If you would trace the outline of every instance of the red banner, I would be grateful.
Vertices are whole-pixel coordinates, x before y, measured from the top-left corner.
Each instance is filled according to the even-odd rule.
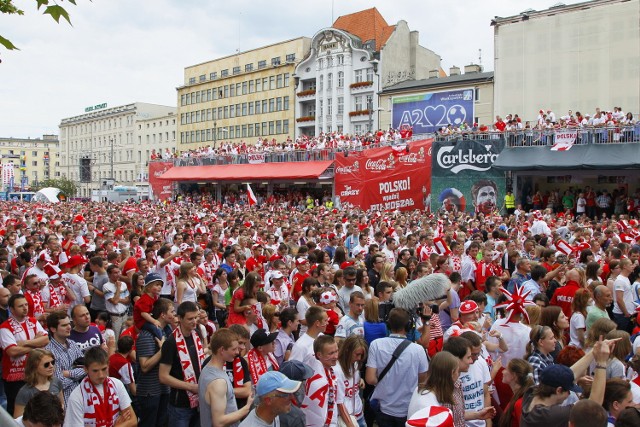
[[[160,176],[173,167],[173,163],[169,162],[149,162],[149,181],[154,197],[159,200],[166,200],[171,198],[173,182],[169,180],[158,179]]]
[[[425,209],[429,204],[425,203],[431,192],[431,153],[432,139],[411,142],[405,146],[376,148],[356,153],[351,153],[346,156],[341,153],[336,154],[335,167],[335,193],[340,199],[341,205],[347,208],[357,206],[366,210],[370,209],[379,211]]]

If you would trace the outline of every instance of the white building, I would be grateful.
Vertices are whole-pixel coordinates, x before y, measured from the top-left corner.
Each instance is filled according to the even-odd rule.
[[[378,127],[378,93],[382,88],[396,84],[402,81],[426,78],[430,70],[440,70],[440,56],[418,44],[418,31],[410,31],[406,21],[400,21],[395,25],[389,25],[375,8],[351,14],[339,17],[330,28],[321,29],[312,37],[310,53],[296,68],[294,77],[297,85],[296,102],[296,135],[317,135],[323,132],[361,133]]]
[[[640,113],[640,0],[594,0],[566,6],[559,4],[543,11],[526,10],[518,15],[504,18],[498,17],[490,23],[494,26],[495,114],[504,116],[509,113],[519,114],[523,120],[535,120],[540,109],[550,109],[559,117],[567,114],[568,110],[593,114],[597,106],[611,112],[616,105],[626,112]]]
[[[164,145],[175,148],[176,122],[170,115],[175,115],[176,107],[137,102],[108,109],[106,103],[86,108],[87,113],[78,116],[62,119],[60,126],[60,174],[77,183],[79,197],[89,197],[93,189],[99,189],[106,178],[114,178],[116,185],[135,185],[139,182],[142,162],[148,160],[151,149],[156,148],[153,144],[154,134],[158,144],[161,137]],[[164,126],[161,131],[159,123]],[[81,178],[83,171],[85,176]]]

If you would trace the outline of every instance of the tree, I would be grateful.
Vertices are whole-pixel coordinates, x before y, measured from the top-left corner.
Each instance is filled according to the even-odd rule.
[[[34,192],[47,187],[54,187],[58,188],[68,197],[72,197],[76,195],[78,189],[75,183],[67,178],[63,177],[58,179],[49,179],[38,181],[38,186],[32,186]]]
[[[48,15],[58,23],[60,22],[60,18],[63,18],[71,25],[70,17],[68,11],[63,7],[57,4],[56,0],[31,0],[36,2],[38,11],[43,7],[45,7],[43,14]],[[14,0],[0,0],[0,13],[10,15],[24,15],[24,11],[20,9],[14,4]],[[9,50],[19,50],[11,41],[5,38],[0,35],[0,44]],[[66,0],[71,4],[76,5],[76,0]],[[65,0],[57,0],[61,2]]]

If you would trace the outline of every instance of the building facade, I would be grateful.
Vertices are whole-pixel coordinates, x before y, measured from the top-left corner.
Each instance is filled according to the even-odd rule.
[[[169,119],[170,115],[175,115],[176,107],[138,102],[106,109],[105,103],[97,109],[81,115],[63,119],[60,124],[60,174],[77,184],[79,197],[90,197],[92,190],[101,189],[104,179],[113,178],[116,185],[134,186],[139,181],[142,160],[147,161],[153,144],[152,119],[162,119],[163,130],[157,127],[157,142],[162,134],[163,141],[168,138],[175,142],[175,123]]]
[[[310,40],[304,36],[279,43],[221,58],[185,68],[185,84],[177,88],[178,96],[178,149],[183,150],[215,145],[221,141],[254,144],[259,137],[281,141],[293,134],[295,90],[292,77],[295,66],[308,53]]]
[[[402,81],[425,78],[430,70],[440,69],[440,57],[433,52],[419,45],[419,35],[417,31],[411,31],[405,21],[400,21],[395,25],[389,25],[375,8],[339,17],[330,28],[321,29],[312,37],[310,54],[296,67],[295,78],[297,86],[296,101],[296,136],[304,135],[313,136],[324,132],[361,133],[378,128],[379,91]]]
[[[60,161],[58,149],[59,141],[57,135],[43,135],[43,138],[29,139],[0,137],[0,155],[3,168],[12,165],[13,177],[13,188],[3,181],[3,189],[10,191],[25,191],[38,185],[39,181],[60,178],[59,165]]]
[[[566,115],[569,110],[593,114],[597,106],[608,112],[618,105],[626,112],[640,113],[640,0],[594,0],[567,6],[560,4],[544,11],[527,10],[518,15],[505,18],[497,17],[493,22],[495,37],[494,61],[495,79],[495,113],[503,116],[509,113],[519,114],[523,120],[535,120],[540,109],[551,109],[558,117]]]
[[[464,75],[458,67],[451,67],[449,76],[443,76],[435,69],[429,78],[425,79],[405,81],[386,88],[380,92],[380,104],[383,108],[379,111],[380,121],[380,127],[384,129],[391,127],[398,128],[405,123],[399,123],[402,116],[393,110],[402,107],[401,99],[405,98],[413,99],[417,97],[435,99],[434,94],[445,93],[455,93],[466,90],[471,90],[473,94],[473,111],[469,111],[464,120],[469,127],[474,123],[490,125],[493,121],[494,79],[494,72],[483,72],[479,65],[472,64],[464,67]],[[455,124],[448,121],[449,115],[443,113],[444,121],[441,125]],[[430,105],[425,108],[437,109],[439,105]],[[417,115],[412,114],[408,117],[417,119]],[[415,123],[408,123],[416,128]]]

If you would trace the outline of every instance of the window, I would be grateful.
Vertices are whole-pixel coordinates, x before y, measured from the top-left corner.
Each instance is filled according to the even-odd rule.
[[[232,84],[228,86],[230,86],[230,97],[234,97],[236,95],[235,90],[235,85]]]
[[[242,138],[247,137],[247,126],[248,125],[244,124],[242,126]]]
[[[343,88],[344,86],[344,72],[340,71],[337,76],[338,76],[337,85],[338,88]]]
[[[253,65],[251,62],[250,64],[246,64],[245,67],[245,72],[249,72],[253,70]]]
[[[295,60],[295,54],[287,54],[286,57],[286,62],[294,62]]]
[[[262,81],[261,79],[257,79],[256,78],[255,83],[256,92],[260,92],[262,87],[261,83]]]
[[[212,89],[209,89],[207,90],[206,101],[211,101],[212,97],[212,91],[213,93]]]
[[[327,58],[327,66],[328,68],[333,67],[333,57],[329,56]]]
[[[38,162],[36,161],[32,161],[32,166],[37,166],[38,164]]]
[[[248,113],[249,115],[253,115],[255,112],[254,104],[253,102],[249,102],[248,105]]]
[[[327,78],[327,90],[331,91],[330,90],[332,89],[333,73],[328,73]]]
[[[321,59],[319,59],[318,62],[318,69],[322,69],[324,64],[323,60]]]
[[[199,82],[205,82],[206,80],[206,75],[202,74],[204,75],[200,75],[199,78]]]
[[[275,110],[275,100],[274,98],[270,98],[269,101],[269,112],[274,112]]]
[[[235,75],[239,74],[241,70],[240,66],[234,66],[233,69],[233,75]]]
[[[281,133],[288,134],[289,132],[289,121],[286,119],[282,121],[283,125],[283,132]]]
[[[228,135],[231,139],[235,138],[235,127],[230,125]]]
[[[354,74],[356,83],[364,81],[363,80],[363,75],[362,70],[355,70]]]
[[[248,124],[247,127],[247,136],[249,137],[253,137],[253,133],[254,127],[252,124]]]
[[[338,65],[344,65],[344,55],[338,55],[337,57],[337,61]]]
[[[285,96],[283,99],[283,109],[286,110],[284,111],[289,110],[289,96]]]
[[[227,77],[228,75],[228,69],[225,69],[221,71],[221,77]]]
[[[276,134],[281,134],[282,132],[282,122],[281,120],[277,120],[276,123]]]
[[[261,101],[255,101],[255,114],[261,114]]]
[[[480,93],[480,89],[476,87],[474,90],[475,102],[479,101],[480,95],[479,97]],[[477,120],[476,121],[477,123]]]
[[[365,108],[368,109],[372,109],[373,107],[373,99],[372,95],[367,95],[366,98],[366,104]]]
[[[374,74],[372,66],[371,68],[366,68],[366,81],[374,81]]]
[[[262,122],[262,127],[261,134],[262,136],[266,136],[268,133],[267,122]]]
[[[321,117],[323,114],[323,100],[320,100],[319,103],[319,116]]]
[[[186,100],[185,102],[185,96],[183,93],[181,96],[181,106],[187,105],[185,104]]]
[[[262,69],[266,67],[266,60],[262,60],[258,62],[258,69]]]
[[[262,100],[262,111],[263,113],[267,113],[268,111],[267,102],[269,101],[265,100]]]
[[[236,110],[235,105],[231,105],[229,108],[229,117],[234,119]]]
[[[323,86],[324,76],[322,75],[320,75],[318,85],[318,91],[322,91],[323,90]]]
[[[327,101],[327,115],[330,116],[331,116],[333,111],[332,108],[332,98],[328,98]]]
[[[225,119],[229,118],[229,108],[228,106],[224,106],[224,111],[223,118]]]
[[[247,114],[247,103],[243,103],[241,107],[242,111],[242,116],[246,116]]]
[[[246,81],[242,83],[242,95],[246,95],[247,94],[248,86],[248,81],[247,83]]]
[[[262,79],[263,92],[269,90],[269,78],[266,77]]]
[[[269,79],[269,88],[270,90],[274,90],[275,88],[275,76],[270,76]]]
[[[257,123],[254,125],[255,131],[255,136],[260,136],[260,125],[261,124]]]
[[[228,98],[229,96],[229,87],[230,86],[226,85],[224,87],[224,98]]]
[[[363,110],[363,106],[362,101],[363,103],[363,97],[361,96],[357,96],[356,95],[354,105],[355,103],[355,111],[361,111]]]
[[[249,91],[250,94],[255,92],[255,82],[254,80],[250,80],[248,83]]]
[[[200,103],[201,101],[201,95],[199,91],[197,92],[196,93],[196,103]]]
[[[337,102],[337,113],[338,115],[342,115],[344,112],[344,98],[342,97],[338,97]]]
[[[278,88],[279,89],[283,87],[283,76],[282,74],[278,74],[276,77],[276,88]]]
[[[241,91],[242,85],[241,83],[237,83],[236,86],[236,96],[240,96],[241,95]]]
[[[195,77],[191,77],[190,79],[189,77],[189,84],[194,84],[196,83],[196,79]]]
[[[280,97],[276,98],[276,111],[282,111],[282,99],[283,98]]]
[[[214,80],[217,79],[217,72],[211,72],[210,75],[210,80]]]
[[[289,73],[285,73],[284,76],[284,87],[289,87],[290,81],[290,75]]]
[[[269,135],[273,135],[274,133],[274,121],[270,121],[268,122],[269,124]]]
[[[271,59],[271,64],[272,66],[276,66],[280,65],[280,57],[275,57]]]

